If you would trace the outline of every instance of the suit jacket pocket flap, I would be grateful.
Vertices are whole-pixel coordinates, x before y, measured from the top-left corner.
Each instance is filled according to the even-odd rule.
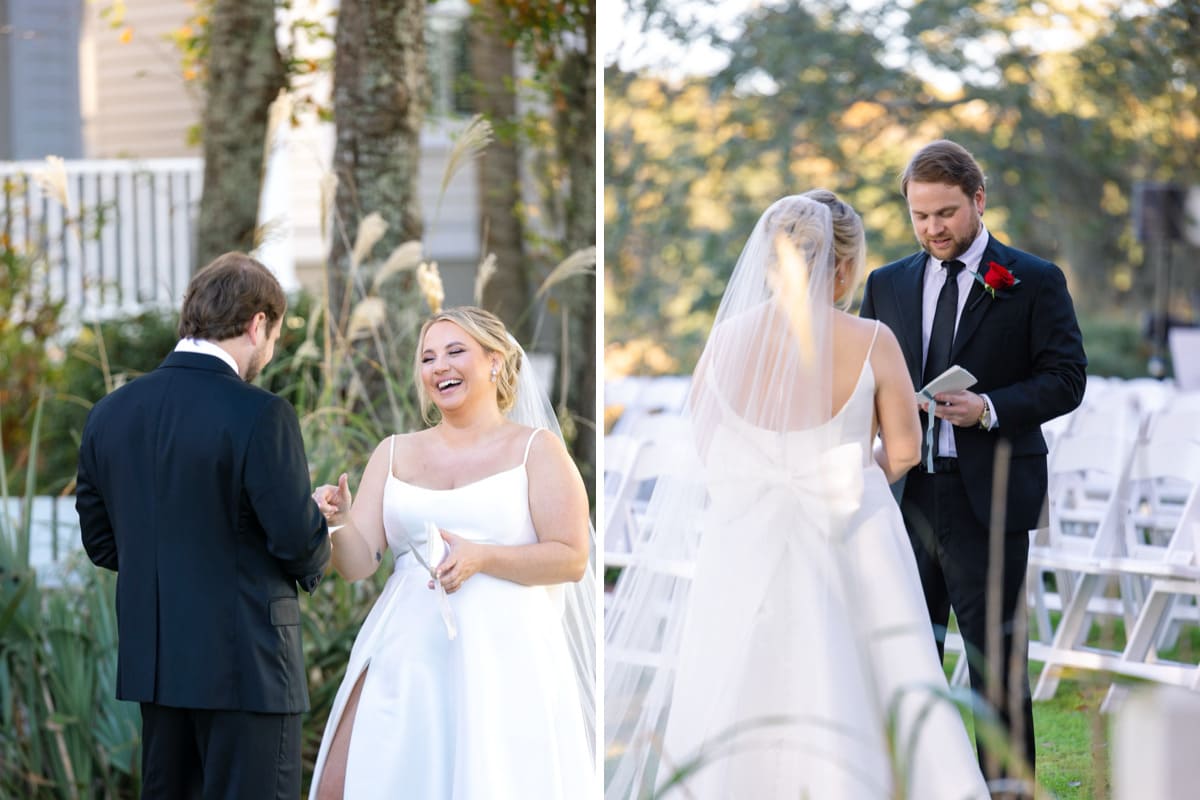
[[[300,610],[297,598],[291,597],[274,598],[270,602],[270,621],[273,626],[300,625]]]

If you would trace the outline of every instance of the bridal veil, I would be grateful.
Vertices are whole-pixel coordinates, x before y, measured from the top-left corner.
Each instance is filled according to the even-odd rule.
[[[595,630],[597,626],[596,586],[597,556],[594,526],[589,525],[589,557],[587,570],[580,581],[547,588],[554,594],[562,609],[562,623],[572,661],[590,753],[596,755],[596,698],[598,694],[598,674]],[[535,372],[520,344],[510,334],[510,339],[519,352],[521,368],[518,372],[514,404],[506,416],[512,421],[534,428],[546,428],[562,439],[562,432],[547,393],[538,383]]]
[[[873,781],[885,764],[837,764],[840,753],[884,751],[879,732],[843,725],[843,719],[881,719],[879,708],[847,709],[845,703],[871,705],[870,658],[855,653],[859,640],[843,629],[855,601],[841,543],[847,521],[860,505],[864,465],[871,459],[862,442],[844,442],[833,404],[832,327],[840,275],[856,275],[862,264],[836,270],[830,207],[801,194],[776,201],[759,219],[734,269],[694,375],[686,411],[690,440],[677,446],[694,448],[694,469],[663,477],[655,486],[633,562],[620,577],[606,623],[606,797],[621,799],[654,795],[682,782],[698,797],[715,796],[696,787],[755,786],[769,793],[776,775],[785,787],[789,769],[827,769],[841,774],[832,781]],[[739,773],[762,774],[746,784]],[[828,698],[813,697],[828,686]]]

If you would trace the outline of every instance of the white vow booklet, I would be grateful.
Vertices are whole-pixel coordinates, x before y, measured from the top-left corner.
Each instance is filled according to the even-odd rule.
[[[426,521],[425,525],[427,561],[422,563],[433,578],[440,613],[447,631],[448,638],[453,641],[457,635],[457,628],[456,619],[446,593],[440,581],[435,577],[437,567],[447,555],[447,548],[439,529],[432,521]]]
[[[948,369],[933,379],[916,393],[917,403],[928,402],[932,403],[935,395],[939,393],[961,391],[974,385],[978,381],[970,372],[958,365],[951,365]]]
[[[447,553],[447,548],[439,529],[434,523],[426,521],[425,526],[426,540],[426,552],[427,568],[434,574]]]
[[[967,370],[957,365],[953,365],[916,392],[916,399],[918,404],[929,403],[931,408],[935,403],[934,396],[939,393],[960,391],[969,388],[977,382],[975,377]],[[930,473],[934,473],[934,431],[935,415],[931,412],[927,417],[927,427],[925,437],[925,450],[927,454],[926,471]]]

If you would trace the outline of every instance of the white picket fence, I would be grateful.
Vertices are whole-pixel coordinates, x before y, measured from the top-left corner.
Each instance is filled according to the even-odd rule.
[[[63,301],[72,314],[88,319],[134,314],[152,307],[177,307],[193,271],[194,227],[202,186],[203,161],[195,158],[140,160],[78,160],[65,162],[67,205],[47,191],[35,176],[48,172],[46,162],[0,162],[0,230],[14,248],[37,256],[38,276],[53,299]]]

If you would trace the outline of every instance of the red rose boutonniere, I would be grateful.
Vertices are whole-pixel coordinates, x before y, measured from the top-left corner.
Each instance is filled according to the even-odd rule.
[[[989,261],[986,273],[975,272],[974,277],[993,298],[997,297],[998,290],[1010,289],[1021,282],[1010,271],[995,261]]]

